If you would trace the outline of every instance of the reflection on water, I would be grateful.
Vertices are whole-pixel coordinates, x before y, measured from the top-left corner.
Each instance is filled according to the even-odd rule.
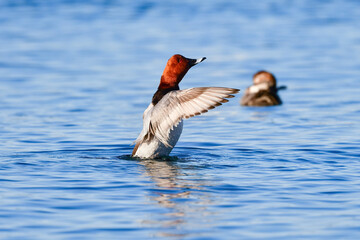
[[[164,210],[161,218],[155,215],[151,215],[156,219],[144,220],[143,223],[151,225],[159,225],[167,231],[160,230],[156,235],[159,236],[174,236],[178,237],[187,235],[182,233],[166,232],[170,229],[176,230],[186,226],[187,222],[186,218],[193,217],[200,218],[204,216],[208,216],[215,213],[209,211],[207,207],[208,205],[212,204],[211,194],[204,192],[204,186],[208,185],[207,181],[200,180],[196,173],[191,173],[192,176],[188,176],[189,172],[185,173],[177,163],[179,159],[175,157],[160,160],[152,159],[139,161],[140,165],[144,166],[144,170],[143,174],[147,177],[150,177],[155,185],[156,186],[149,191],[149,197],[151,202],[160,206]],[[211,223],[209,219],[208,224]]]
[[[253,111],[250,114],[250,119],[253,120],[258,120],[262,121],[267,119],[270,114],[268,111],[255,111],[257,110]]]

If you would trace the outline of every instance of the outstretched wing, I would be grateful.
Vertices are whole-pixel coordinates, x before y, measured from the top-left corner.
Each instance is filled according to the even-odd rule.
[[[235,97],[231,94],[239,93],[238,89],[219,87],[199,87],[197,88],[193,88],[182,90],[178,90],[172,91],[167,94],[153,107],[149,113],[149,120],[147,133],[143,138],[144,141],[151,140],[152,137],[155,137],[165,145],[168,145],[169,132],[183,119],[192,117],[198,115],[216,107],[222,105],[222,103],[228,102],[227,98]]]

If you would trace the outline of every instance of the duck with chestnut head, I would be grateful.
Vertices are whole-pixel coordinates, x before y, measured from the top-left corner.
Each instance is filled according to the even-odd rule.
[[[168,61],[160,80],[160,83],[157,90],[153,96],[151,102],[148,107],[144,112],[143,117],[143,129],[135,142],[135,146],[132,153],[132,157],[143,158],[159,158],[168,156],[177,142],[181,134],[183,126],[183,119],[189,118],[206,112],[228,101],[226,98],[231,98],[235,96],[231,94],[239,93],[239,89],[220,87],[198,87],[180,90],[179,84],[189,69],[207,58],[192,59],[176,54],[171,57]]]
[[[253,85],[246,89],[245,93],[240,102],[242,106],[271,106],[283,104],[278,94],[278,91],[286,88],[285,86],[277,87],[276,77],[272,73],[265,71],[260,71],[255,73],[253,77]]]

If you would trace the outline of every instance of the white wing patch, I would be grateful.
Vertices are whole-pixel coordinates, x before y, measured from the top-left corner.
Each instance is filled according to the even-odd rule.
[[[209,110],[221,105],[229,100],[225,99],[235,97],[231,94],[239,93],[238,89],[218,87],[199,87],[197,88],[193,88],[182,90],[177,90],[167,93],[154,107],[151,103],[145,111],[143,118],[144,119],[142,132],[136,140],[136,143],[153,140],[151,139],[155,137],[166,146],[169,146],[168,142],[170,130],[177,126],[180,121],[185,118],[189,118],[206,112]]]

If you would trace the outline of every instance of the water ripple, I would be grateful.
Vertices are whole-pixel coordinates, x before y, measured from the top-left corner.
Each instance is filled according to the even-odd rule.
[[[0,239],[118,239],[146,239],[153,238],[178,239],[360,239],[359,218],[360,125],[359,76],[359,3],[355,1],[213,1],[205,3],[187,0],[161,2],[141,1],[24,1],[2,0],[0,4],[0,82]],[[142,128],[142,114],[157,87],[165,62],[174,53],[181,53],[188,57],[206,56],[208,60],[191,69],[180,83],[180,89],[203,86],[224,86],[241,88],[240,94],[226,104],[205,114],[186,120],[182,136],[169,158],[143,160],[131,158],[132,144]],[[251,83],[252,75],[261,68],[274,72],[280,85],[286,85],[287,89],[279,93],[284,105],[265,108],[240,108],[239,99]]]

